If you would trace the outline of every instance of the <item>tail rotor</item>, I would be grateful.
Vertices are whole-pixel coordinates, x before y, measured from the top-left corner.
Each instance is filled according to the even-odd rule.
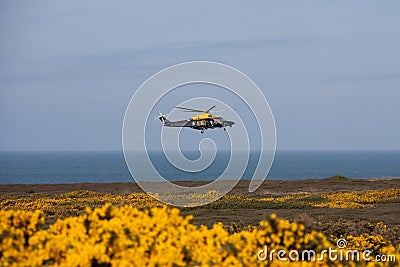
[[[168,114],[163,114],[159,109],[159,116],[154,118],[157,119],[159,119],[164,125],[166,122],[166,116],[167,118]]]

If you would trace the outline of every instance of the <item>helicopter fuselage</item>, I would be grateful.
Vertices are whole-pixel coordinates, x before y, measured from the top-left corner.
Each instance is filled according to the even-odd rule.
[[[158,118],[162,121],[164,126],[171,127],[189,127],[196,130],[200,130],[202,133],[207,129],[221,128],[230,127],[235,124],[233,121],[229,121],[225,120],[220,116],[214,116],[210,114],[206,113],[202,114],[200,114],[186,120],[175,121],[171,121],[167,120],[163,115]]]

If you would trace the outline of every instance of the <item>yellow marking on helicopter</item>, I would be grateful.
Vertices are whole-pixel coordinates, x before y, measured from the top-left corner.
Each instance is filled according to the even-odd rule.
[[[194,121],[200,120],[211,119],[222,118],[219,116],[214,116],[208,113],[203,113],[205,114],[200,114],[192,118],[190,119],[192,120],[196,120]]]

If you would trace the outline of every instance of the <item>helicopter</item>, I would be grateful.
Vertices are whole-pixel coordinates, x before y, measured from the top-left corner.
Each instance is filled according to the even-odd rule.
[[[216,107],[215,105],[205,110],[194,109],[182,107],[174,107],[184,112],[201,112],[202,114],[197,115],[186,120],[170,121],[165,117],[169,114],[162,114],[161,111],[158,118],[163,124],[163,126],[172,127],[189,127],[196,130],[200,130],[202,134],[206,129],[223,128],[226,132],[226,127],[231,127],[236,123],[232,121],[228,121],[224,119],[220,116],[214,116],[209,112]]]

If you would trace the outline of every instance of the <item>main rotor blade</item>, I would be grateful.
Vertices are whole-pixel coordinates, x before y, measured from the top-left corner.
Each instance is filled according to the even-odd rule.
[[[176,107],[174,108],[180,109],[186,112],[205,112],[202,110],[192,109],[181,107]]]
[[[210,108],[204,111],[205,113],[209,113],[209,111],[216,107],[215,105]]]

